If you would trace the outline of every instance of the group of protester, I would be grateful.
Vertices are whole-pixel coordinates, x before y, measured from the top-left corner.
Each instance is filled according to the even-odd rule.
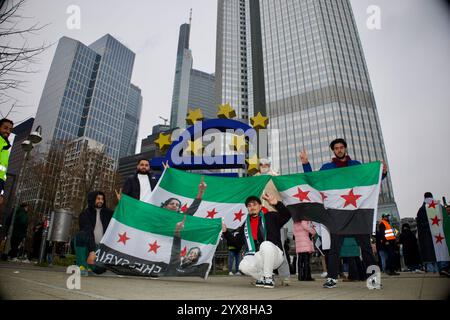
[[[288,284],[291,272],[289,254],[289,248],[286,248],[287,239],[280,231],[291,218],[291,214],[283,203],[271,180],[266,187],[261,198],[255,195],[247,198],[245,202],[248,212],[246,221],[236,230],[231,230],[222,222],[222,236],[227,242],[230,252],[230,258],[234,258],[235,264],[240,273],[253,277],[256,287],[274,288],[274,269],[282,279],[284,284]],[[337,284],[338,278],[344,269],[348,269],[347,281],[368,279],[367,267],[377,264],[374,254],[372,239],[370,234],[345,235],[330,233],[325,226],[316,224],[311,221],[294,221],[293,231],[297,256],[294,263],[297,267],[298,281],[313,281],[311,274],[310,255],[318,249],[323,257],[323,276],[327,278],[323,288],[334,288]],[[105,194],[99,191],[89,193],[87,209],[79,216],[79,233],[72,239],[77,261],[85,274],[90,270],[100,274],[106,270],[95,265],[96,251],[113,215],[113,211],[107,207]],[[414,236],[407,225],[402,226],[402,234],[398,238],[389,220],[389,215],[384,215],[378,227],[376,246],[382,270],[389,275],[396,275],[395,254],[397,243],[402,244],[406,264],[410,270],[419,270],[421,262],[417,259],[419,250]],[[139,159],[137,166],[137,172],[126,180],[122,188],[116,195],[119,200],[123,194],[139,200],[147,199],[158,183],[157,177],[152,174],[148,159]],[[330,147],[335,156],[332,161],[323,165],[319,170],[326,170],[362,164],[350,158],[347,151],[347,143],[342,139],[337,139],[331,142]],[[4,151],[9,149],[8,137],[13,125],[11,121],[3,119],[0,123],[0,152],[0,181],[2,189],[0,199],[3,203],[3,189],[8,159]],[[26,235],[26,215],[27,206],[23,204],[16,215],[10,255],[14,257],[19,244]],[[199,185],[198,195],[185,214],[193,215],[199,207],[206,185],[202,179]],[[164,202],[161,206],[168,210],[180,212],[181,204],[178,199],[172,198]],[[260,175],[278,175],[270,169],[270,161],[264,158],[260,164]],[[428,270],[435,266],[441,274],[448,275],[448,263],[433,264],[433,259],[427,257],[422,261],[430,261],[431,265]],[[299,156],[304,172],[312,172],[307,152],[303,151]],[[199,258],[194,251],[188,253],[185,259],[194,261]],[[321,246],[316,246],[313,237],[321,235]],[[383,161],[383,180],[387,174],[387,168]],[[243,251],[243,259],[239,261],[241,247]],[[433,196],[427,193],[425,201]],[[342,269],[342,260],[347,267]],[[418,214],[418,224],[421,221]]]
[[[343,235],[330,234],[326,227],[306,220],[294,222],[293,229],[293,236],[296,255],[291,270],[295,270],[299,281],[312,281],[310,261],[312,253],[319,251],[322,258],[323,277],[328,277],[323,287],[332,288],[336,286],[338,277],[345,281],[362,281],[368,279],[367,267],[377,264],[374,254],[378,255],[378,263],[382,271],[391,276],[399,275],[396,260],[396,248],[401,245],[406,266],[409,271],[422,272],[418,241],[408,224],[403,224],[400,237],[391,224],[389,214],[383,214],[382,219],[378,224],[375,240],[370,234],[354,235]],[[228,242],[230,251],[229,272],[233,275],[231,259],[238,265],[239,257],[236,248],[244,247],[243,258],[238,268],[240,272],[251,276],[256,280],[255,285],[260,287],[273,288],[274,284],[272,268],[283,278],[282,284],[289,284],[288,280],[280,268],[288,259],[289,249],[281,246],[280,228],[290,219],[285,207],[275,196],[267,194],[268,187],[262,199],[269,204],[264,205],[258,197],[247,198],[246,205],[249,210],[249,220],[236,231],[228,231],[224,225],[224,237]],[[330,163],[324,164],[320,170],[325,170],[361,164],[348,156],[346,142],[342,139],[336,139],[329,145],[335,156]],[[448,263],[433,263],[433,258],[425,257],[427,271],[439,270],[440,275],[449,276]],[[308,160],[307,152],[303,151],[300,156],[304,172],[311,172],[312,168]],[[266,158],[260,164],[263,174],[277,175],[270,168],[270,163]],[[320,233],[321,245],[315,246],[314,238],[318,233],[317,228]],[[383,163],[382,179],[387,176],[387,166]],[[278,214],[264,209],[269,206],[274,207]],[[431,255],[430,250],[422,249],[423,255]],[[431,193],[425,193],[425,201],[432,198]],[[345,270],[349,276],[343,275]],[[273,216],[279,217],[274,220]],[[281,258],[284,253],[285,259]]]

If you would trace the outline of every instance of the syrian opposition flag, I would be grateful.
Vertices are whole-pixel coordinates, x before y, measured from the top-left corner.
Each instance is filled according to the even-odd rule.
[[[202,178],[207,186],[199,206],[194,215],[194,216],[208,219],[219,218],[223,218],[228,228],[235,229],[244,223],[246,219],[247,211],[245,204],[245,200],[250,196],[255,196],[260,197],[266,185],[270,179],[270,176],[260,176],[241,178],[211,176],[189,173],[171,168],[165,170],[151,196],[149,202],[156,206],[161,206],[167,199],[175,198],[181,201],[181,212],[186,212],[192,204],[198,193],[198,186]]]
[[[437,202],[433,200],[430,204],[425,204],[428,221],[435,254],[437,262],[442,261],[450,261],[449,253],[450,237],[450,219],[445,209],[442,205]]]
[[[271,177],[282,197],[283,203],[289,208],[294,222],[305,219],[321,223],[329,229],[330,233],[341,234],[370,234],[376,230],[376,216],[382,171],[382,166],[380,162],[352,166],[343,168],[283,176]]]
[[[148,276],[198,276],[206,278],[210,270],[212,261],[221,233],[221,219],[202,219],[174,212],[122,195],[113,217],[101,241],[100,248],[96,251],[97,259],[95,264],[121,274]],[[178,234],[176,231],[178,223]]]

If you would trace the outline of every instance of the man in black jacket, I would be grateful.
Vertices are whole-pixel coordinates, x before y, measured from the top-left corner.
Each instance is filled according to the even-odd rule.
[[[95,264],[96,257],[95,252],[103,236],[107,229],[114,212],[106,207],[105,193],[98,191],[88,193],[88,206],[79,218],[79,226],[80,232],[75,237],[74,241],[77,259],[77,264],[86,268],[87,268],[86,263],[91,266]],[[98,268],[94,268],[94,272],[101,273],[105,271]]]
[[[290,213],[285,206],[272,195],[266,193],[263,198],[279,212],[273,212],[263,213],[261,201],[258,197],[254,196],[247,198],[245,203],[249,213],[244,224],[234,232],[228,230],[224,223],[222,227],[223,235],[229,245],[236,246],[244,245],[245,255],[239,266],[239,270],[243,273],[251,276],[256,279],[256,287],[274,288],[273,274],[273,270],[279,268],[285,259],[282,246],[280,229],[289,221],[291,217]]]
[[[133,175],[127,178],[124,184],[122,189],[122,193],[134,198],[138,200],[144,201],[149,198],[151,193],[157,184],[158,180],[150,171],[150,164],[148,159],[139,159],[137,166],[137,172]],[[119,200],[121,195],[118,195]]]

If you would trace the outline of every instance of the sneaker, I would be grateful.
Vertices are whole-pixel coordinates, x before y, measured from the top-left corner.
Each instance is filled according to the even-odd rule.
[[[232,276],[234,275],[233,272],[228,272],[230,273],[227,275]]]
[[[234,274],[237,276],[242,276],[243,274],[239,271]]]
[[[9,261],[13,262],[18,262],[20,261],[16,258],[14,258]]]
[[[419,269],[415,269],[414,272],[414,273],[418,273],[421,274],[425,273],[425,272]]]
[[[264,280],[264,288],[274,288],[275,286],[275,284],[272,277],[265,277]]]
[[[322,274],[321,272],[321,278],[326,278],[327,276],[327,272],[323,272]]]
[[[31,263],[29,259],[25,259],[21,261],[23,262],[21,263],[25,263],[30,264]]]
[[[265,281],[261,279],[255,281],[255,286],[258,287],[264,287]]]
[[[336,280],[332,278],[328,278],[326,282],[324,283],[323,287],[326,288],[334,288],[337,284],[337,280]]]

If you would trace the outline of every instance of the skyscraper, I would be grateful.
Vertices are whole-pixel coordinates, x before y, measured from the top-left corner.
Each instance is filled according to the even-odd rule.
[[[180,25],[179,41],[178,45],[176,65],[172,103],[170,124],[171,128],[182,127],[183,129],[186,125],[185,119],[190,108],[193,109],[200,108],[205,118],[213,118],[216,114],[216,109],[214,91],[215,75],[193,69],[193,61],[192,52],[189,47],[191,24]]]
[[[216,51],[216,78],[215,95],[217,104],[224,104],[228,103],[235,109],[238,119],[248,123],[249,117],[260,112],[265,113],[265,96],[261,34],[260,30],[261,26],[258,1],[240,0],[235,1],[225,0],[218,0],[217,34]]]
[[[108,34],[88,46],[78,41],[65,37],[61,38],[58,44],[43,91],[34,123],[35,128],[39,124],[42,128],[43,140],[41,144],[45,151],[50,141],[70,141],[83,136],[105,145],[105,152],[117,163],[121,146],[122,134],[129,105],[130,93],[130,84],[135,55],[132,51]]]
[[[119,154],[119,158],[125,157],[134,154],[136,148],[138,132],[142,106],[142,100],[141,89],[131,83],[130,90],[124,124],[122,134],[120,150]]]
[[[218,0],[216,81],[218,85],[216,91],[217,99],[228,102],[244,116],[244,91],[248,89],[249,106],[248,111],[249,118],[260,111],[269,117],[270,129],[277,129],[279,134],[279,148],[273,150],[272,157],[279,159],[281,174],[297,173],[302,170],[298,155],[301,150],[307,149],[312,166],[317,170],[322,163],[329,161],[331,154],[328,143],[340,136],[348,141],[350,156],[363,162],[387,159],[379,119],[361,44],[349,0],[328,1],[304,0]],[[398,215],[394,199],[390,178],[383,180],[380,204],[384,209]],[[263,91],[265,100],[254,101],[261,96]]]

